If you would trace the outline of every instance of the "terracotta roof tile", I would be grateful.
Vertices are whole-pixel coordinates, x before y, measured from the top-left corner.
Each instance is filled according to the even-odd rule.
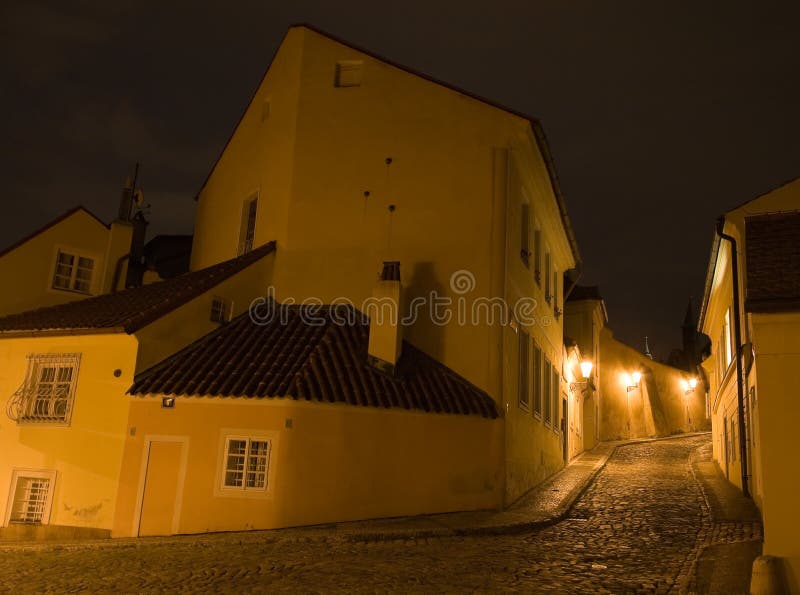
[[[133,333],[205,292],[275,250],[275,242],[270,242],[244,255],[209,267],[160,282],[55,306],[37,309],[0,318],[0,337],[4,333],[86,331],[108,329]]]
[[[749,312],[800,310],[800,211],[751,216],[745,219],[746,239],[747,281],[746,308]]]
[[[138,376],[129,392],[134,395],[161,394],[181,396],[230,397],[287,397],[291,399],[382,408],[396,408],[429,412],[497,417],[497,410],[491,397],[406,341],[394,376],[387,375],[366,364],[369,324],[366,316],[349,306],[322,306],[315,312],[308,306],[284,306],[269,302],[275,313],[268,325],[257,323],[246,313]]]

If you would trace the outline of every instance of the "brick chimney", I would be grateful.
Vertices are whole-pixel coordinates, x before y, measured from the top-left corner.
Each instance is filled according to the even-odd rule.
[[[401,298],[400,263],[396,261],[388,261],[383,263],[383,268],[379,279],[373,290],[373,298],[367,311],[370,319],[368,353],[368,360],[369,364],[386,373],[393,374],[402,350]]]

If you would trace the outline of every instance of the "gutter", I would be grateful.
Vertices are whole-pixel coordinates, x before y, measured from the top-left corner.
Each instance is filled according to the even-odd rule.
[[[724,233],[725,217],[721,216],[717,221],[716,232],[718,239],[730,242],[731,248],[731,259],[733,294],[734,324],[734,333],[736,353],[737,399],[738,403],[739,441],[742,489],[744,497],[751,498],[748,483],[747,449],[746,440],[747,427],[745,423],[744,406],[744,388],[743,384],[744,376],[742,366],[742,353],[740,307],[739,280],[737,245],[735,238]]]

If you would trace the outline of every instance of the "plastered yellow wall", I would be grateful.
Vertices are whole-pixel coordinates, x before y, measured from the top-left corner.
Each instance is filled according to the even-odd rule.
[[[800,592],[800,517],[797,513],[797,495],[800,491],[800,476],[796,471],[797,450],[793,439],[800,414],[800,401],[795,381],[800,364],[800,313],[780,314],[752,314],[752,337],[756,350],[755,367],[758,375],[752,396],[753,409],[757,412],[755,434],[749,441],[761,466],[762,511],[764,524],[764,554],[778,556],[784,559],[787,576],[792,592]]]
[[[69,216],[0,257],[0,275],[6,281],[0,293],[0,316],[85,298],[87,294],[56,289],[52,287],[57,251],[62,250],[94,259],[94,272],[92,280],[91,294],[95,295],[109,291],[114,267],[118,258],[128,252],[130,244],[130,225],[114,224],[113,231],[81,208]]]
[[[586,390],[582,391],[580,397],[580,405],[583,411],[583,447],[588,450],[594,447],[600,440],[600,417],[599,404],[602,398],[599,379],[600,367],[600,332],[605,326],[605,313],[602,300],[587,299],[585,300],[570,301],[565,304],[564,331],[565,336],[575,341],[580,349],[581,361],[588,361],[592,362],[591,380]]]
[[[666,436],[683,432],[707,430],[709,425],[705,412],[705,397],[701,384],[692,392],[687,395],[681,384],[681,379],[688,379],[689,373],[651,360],[633,348],[615,339],[611,330],[607,327],[600,332],[600,417],[601,439],[606,440],[660,436]],[[638,387],[628,392],[625,376],[639,370],[642,376]]]
[[[161,409],[160,398],[131,398],[131,410],[114,535],[135,535],[138,522],[137,500],[141,492],[145,441],[167,436],[184,439],[188,454],[184,482],[181,488],[178,533],[193,533],[211,531],[261,529],[371,518],[498,507],[503,485],[495,463],[501,447],[500,422],[476,417],[439,415],[301,402],[281,399],[179,398],[174,409]],[[267,436],[273,440],[267,497],[233,496],[220,490],[224,437],[228,434]]]
[[[215,287],[162,317],[135,333],[140,345],[136,366],[137,373],[142,372],[207,334],[219,328],[219,324],[210,320],[212,300],[217,296],[233,302],[232,317],[248,312],[253,299],[265,296],[268,282],[271,277],[274,260],[274,253],[268,255],[220,283]]]
[[[241,204],[256,188],[260,188],[256,243],[278,239],[273,281],[278,300],[315,298],[325,303],[344,298],[360,308],[371,292],[383,260],[399,260],[406,303],[435,294],[455,305],[461,297],[469,307],[476,298],[499,297],[512,304],[521,296],[538,300],[541,319],[531,330],[557,367],[561,369],[562,322],[543,300],[543,284],[535,285],[533,271],[520,263],[521,202],[531,204],[531,243],[536,222],[560,274],[575,265],[543,158],[527,120],[398,69],[307,29],[291,28],[270,69],[199,198],[192,267],[197,268],[232,257],[241,225]],[[505,405],[516,402],[516,360],[506,343],[514,343],[502,325],[457,324],[455,318],[438,325],[424,309],[414,324],[403,329],[409,341],[492,395],[507,415],[507,499],[515,498],[561,465],[560,436],[530,416],[522,417]],[[361,86],[341,88],[334,85],[337,60],[363,61]],[[465,269],[475,282],[465,294],[453,290],[450,276]],[[261,121],[263,99],[273,97],[269,120]],[[269,151],[281,154],[274,158],[265,156]]]
[[[56,474],[50,519],[50,525],[111,529],[128,415],[128,401],[123,394],[132,383],[137,346],[135,338],[124,334],[5,339],[0,340],[0,477],[0,524],[6,525],[13,469],[55,470]],[[5,415],[8,400],[24,381],[28,354],[81,353],[81,358],[71,422],[68,426],[45,424],[16,424]],[[115,370],[121,370],[118,377],[114,375]]]

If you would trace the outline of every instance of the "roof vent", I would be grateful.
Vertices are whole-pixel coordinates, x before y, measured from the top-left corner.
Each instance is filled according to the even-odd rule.
[[[401,299],[400,263],[396,261],[388,261],[383,263],[383,267],[380,277],[373,291],[372,299],[368,304],[366,310],[370,320],[369,327],[368,361],[370,365],[389,374],[394,374],[395,368],[401,354],[402,344]]]

